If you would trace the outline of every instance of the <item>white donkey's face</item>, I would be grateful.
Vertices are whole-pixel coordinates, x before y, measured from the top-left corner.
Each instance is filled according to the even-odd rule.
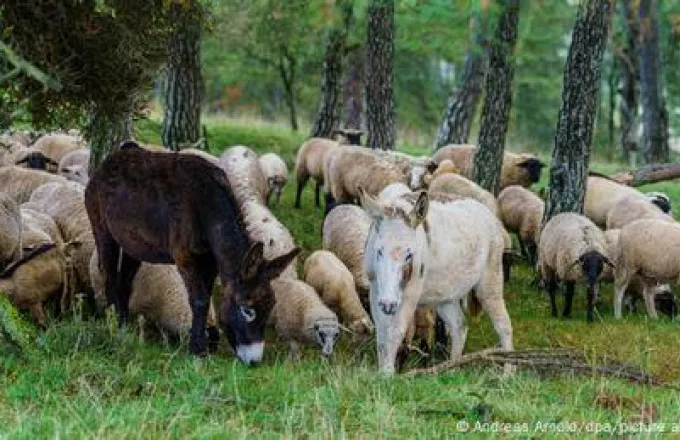
[[[421,261],[419,253],[422,247],[419,238],[419,227],[427,214],[427,194],[422,192],[412,211],[408,214],[379,206],[373,199],[365,195],[362,198],[362,205],[373,216],[374,220],[367,241],[364,255],[366,270],[372,285],[372,296],[371,301],[375,301],[378,310],[387,315],[394,315],[400,307],[406,287],[414,276],[420,276],[421,269],[415,267],[415,261]]]

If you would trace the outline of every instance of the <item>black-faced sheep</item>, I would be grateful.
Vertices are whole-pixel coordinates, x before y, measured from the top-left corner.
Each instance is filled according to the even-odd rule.
[[[267,180],[268,188],[266,199],[267,204],[269,205],[272,194],[275,195],[276,204],[279,204],[280,197],[287,182],[288,174],[288,170],[284,161],[276,153],[269,153],[262,155],[259,159],[259,164]]]
[[[295,208],[301,208],[301,195],[304,188],[309,179],[313,178],[316,184],[315,189],[315,203],[316,207],[320,207],[320,200],[319,196],[321,187],[324,185],[325,174],[325,169],[329,154],[333,151],[341,148],[341,144],[336,141],[323,138],[311,138],[302,144],[297,153],[295,168],[296,172],[297,188],[295,202]]]
[[[80,149],[84,147],[82,140],[78,137],[62,134],[49,134],[38,139],[33,146],[36,149],[40,151],[47,157],[57,163],[59,163],[64,156],[72,151]]]
[[[508,232],[517,234],[520,249],[524,257],[534,266],[536,262],[536,256],[537,246],[540,236],[542,221],[544,210],[544,202],[536,195],[532,192],[518,185],[512,185],[504,189],[500,192],[497,200],[499,211],[499,216],[504,226]]]
[[[607,216],[606,225],[607,229],[621,229],[626,225],[636,220],[645,219],[656,219],[670,222],[674,222],[673,217],[663,211],[654,203],[646,197],[641,197],[638,195],[630,195],[620,199],[617,203],[612,206]]]

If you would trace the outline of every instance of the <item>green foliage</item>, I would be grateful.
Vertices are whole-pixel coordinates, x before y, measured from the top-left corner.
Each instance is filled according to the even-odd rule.
[[[4,294],[0,291],[0,333],[6,342],[19,349],[24,354],[28,354],[33,352],[38,341],[36,330],[33,326],[24,320],[16,308],[12,305]]]

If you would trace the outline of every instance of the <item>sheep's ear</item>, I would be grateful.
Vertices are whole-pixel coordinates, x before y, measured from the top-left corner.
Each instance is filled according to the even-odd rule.
[[[242,280],[246,281],[254,279],[258,275],[258,270],[264,261],[264,244],[261,242],[256,242],[249,248],[241,264],[240,271],[240,276]]]
[[[263,267],[261,271],[258,275],[262,280],[271,280],[277,278],[293,261],[301,251],[302,248],[296,247],[288,253],[263,263]]]
[[[25,157],[20,160],[15,162],[15,165],[18,165],[23,163],[27,163],[28,161],[28,156]]]
[[[436,170],[438,166],[433,160],[428,160],[425,167],[427,172],[430,173],[434,173]]]
[[[612,269],[615,269],[615,265],[613,263],[607,256],[603,255],[601,255],[602,258],[605,264],[609,265]]]
[[[361,205],[366,212],[373,218],[381,218],[383,215],[383,211],[376,199],[371,196],[361,187],[358,188],[360,199]]]
[[[426,191],[421,191],[419,194],[413,209],[409,215],[409,222],[411,227],[415,228],[419,225],[426,219],[429,207],[429,199],[428,195]]]

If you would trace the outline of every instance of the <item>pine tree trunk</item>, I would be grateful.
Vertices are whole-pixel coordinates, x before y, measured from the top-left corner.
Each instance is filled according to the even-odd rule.
[[[98,167],[108,155],[117,150],[121,142],[133,138],[133,125],[131,117],[127,114],[117,115],[112,115],[99,111],[95,110],[92,114],[84,133],[85,137],[89,144],[91,153],[89,166],[90,174]]]
[[[347,60],[347,66],[344,84],[344,105],[345,109],[344,122],[344,127],[351,129],[360,130],[362,127],[363,106],[364,66],[365,61],[363,49],[359,48],[349,53]]]
[[[298,128],[296,99],[295,88],[296,67],[297,65],[295,57],[293,57],[285,46],[281,50],[278,64],[280,76],[282,80],[284,88],[284,100],[289,110],[289,117],[292,131],[297,132]]]
[[[395,31],[394,18],[394,0],[371,0],[368,12],[367,47],[366,61],[367,65],[367,80],[366,89],[367,111],[368,146],[373,149],[395,150],[396,138],[394,88],[394,35]]]
[[[562,103],[559,114],[551,165],[546,207],[544,217],[544,223],[557,214],[564,212],[582,213],[585,194],[591,144],[597,108],[603,54],[606,43],[612,5],[611,0],[584,0],[579,7],[564,72]]]
[[[627,42],[621,53],[617,56],[621,78],[620,90],[621,98],[619,106],[619,110],[621,121],[621,145],[625,160],[631,162],[631,167],[635,167],[635,156],[638,150],[637,128],[638,118],[638,89],[637,82],[639,71],[639,66],[637,54],[638,30],[636,14],[631,5],[631,0],[621,0],[621,12],[625,22]]]
[[[438,131],[433,150],[435,151],[448,144],[467,144],[472,124],[482,94],[486,71],[486,55],[484,47],[484,17],[483,10],[481,15],[472,17],[470,27],[472,36],[471,45],[467,50],[464,71],[457,88],[449,98]]]
[[[178,5],[173,5],[171,11],[172,19],[176,28],[169,38],[168,47],[168,58],[165,94],[165,107],[162,134],[163,145],[176,151],[194,144],[201,138],[201,107],[203,95],[203,84],[201,68],[201,12],[198,6],[194,5],[188,10]]]
[[[661,163],[668,162],[669,158],[668,142],[663,141],[669,137],[664,131],[663,114],[665,110],[664,105],[662,81],[662,72],[660,54],[658,21],[657,16],[658,6],[656,0],[639,0],[639,19],[640,43],[638,48],[640,67],[641,98],[643,109],[643,158],[648,163]]]
[[[338,128],[342,109],[342,67],[347,37],[352,18],[353,10],[351,1],[346,1],[339,4],[338,8],[342,15],[342,23],[330,29],[323,66],[321,103],[312,128],[311,137],[318,137],[331,138],[334,130]]]
[[[474,159],[474,169],[473,174],[477,183],[495,195],[499,193],[501,168],[503,160],[505,141],[512,101],[512,84],[514,73],[513,53],[517,37],[517,31],[519,15],[519,0],[497,0],[503,9],[498,22],[498,26],[489,53],[489,70],[486,82],[486,94],[482,114],[482,119],[478,145]]]

